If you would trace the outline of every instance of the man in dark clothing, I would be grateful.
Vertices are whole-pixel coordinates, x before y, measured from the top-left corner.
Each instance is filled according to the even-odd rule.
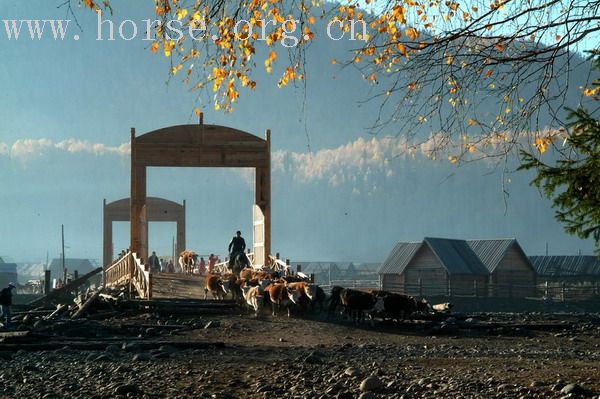
[[[11,282],[8,286],[0,291],[0,304],[1,312],[0,317],[4,318],[4,324],[6,328],[10,327],[11,317],[12,295],[12,289],[16,288],[15,284]]]
[[[151,272],[155,273],[156,272],[160,272],[160,263],[159,259],[156,254],[154,250],[148,260],[149,262]]]
[[[235,236],[234,236],[229,244],[228,249],[230,255],[229,264],[230,268],[233,266],[235,257],[240,253],[244,253],[246,246],[245,240],[241,236],[241,232],[237,231]]]

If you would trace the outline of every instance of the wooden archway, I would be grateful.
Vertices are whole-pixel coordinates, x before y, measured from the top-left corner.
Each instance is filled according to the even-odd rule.
[[[185,249],[186,242],[185,227],[185,213],[186,205],[185,200],[180,204],[166,199],[154,197],[147,197],[147,220],[151,222],[176,222],[176,248],[179,253]],[[103,207],[103,266],[107,266],[112,263],[113,251],[112,242],[113,222],[122,221],[130,222],[131,213],[130,198],[125,198],[109,203],[104,198]]]
[[[178,125],[157,130],[135,137],[135,128],[131,128],[131,248],[143,260],[148,259],[148,244],[147,225],[148,219],[146,189],[146,167],[247,167],[255,169],[255,199],[253,209],[253,246],[254,264],[264,264],[270,252],[271,213],[270,168],[270,131],[267,129],[265,140],[253,135],[239,130],[223,126],[202,124],[202,116],[198,125]]]

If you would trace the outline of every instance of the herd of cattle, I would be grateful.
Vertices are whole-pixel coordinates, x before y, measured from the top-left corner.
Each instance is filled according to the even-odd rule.
[[[270,273],[247,268],[242,270],[238,276],[232,273],[222,275],[216,274],[208,274],[205,279],[205,300],[210,290],[214,299],[224,299],[230,294],[232,299],[251,308],[257,317],[265,308],[271,307],[273,316],[279,315],[282,311],[287,311],[288,318],[293,313],[304,315],[308,312],[321,312],[326,310],[328,318],[340,313],[357,323],[363,321],[366,316],[373,318],[378,317],[383,319],[402,320],[416,313],[429,313],[433,311],[447,311],[451,308],[452,304],[443,304],[431,306],[425,299],[418,300],[411,296],[376,290],[368,292],[336,286],[332,287],[331,292],[328,296],[321,287],[297,276],[280,276],[276,273]]]

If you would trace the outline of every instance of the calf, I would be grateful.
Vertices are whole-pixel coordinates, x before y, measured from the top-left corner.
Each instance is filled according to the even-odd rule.
[[[207,299],[208,291],[210,291],[214,299],[224,299],[228,292],[222,281],[221,277],[218,275],[210,274],[205,277],[205,294],[204,299]]]
[[[239,301],[243,301],[243,294],[241,286],[245,280],[239,279],[234,273],[229,273],[222,276],[223,285],[226,291],[231,292],[232,300]]]
[[[255,316],[259,316],[258,315],[262,307],[263,301],[263,292],[261,288],[257,286],[252,287],[250,286],[243,287],[243,292],[244,298],[248,306],[255,310]]]
[[[319,307],[319,313],[323,311],[324,304],[326,297],[325,293],[322,288],[315,284],[305,284],[305,292],[306,296],[310,299],[311,307],[314,310],[318,304]]]
[[[289,298],[288,288],[285,284],[277,283],[268,286],[265,290],[265,295],[269,294],[268,295],[271,302],[272,308],[272,312],[273,316],[277,315],[281,309],[283,307],[287,308],[287,314],[290,318],[290,306],[292,302]]]
[[[310,303],[310,299],[306,293],[308,284],[304,282],[295,282],[287,285],[288,291],[288,296],[292,303],[296,305],[300,311],[301,315],[304,315]]]

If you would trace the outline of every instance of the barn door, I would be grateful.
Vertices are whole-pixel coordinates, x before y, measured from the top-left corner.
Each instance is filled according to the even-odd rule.
[[[267,255],[265,249],[265,216],[263,211],[260,206],[255,204],[253,207],[253,246],[252,250],[254,253],[254,260],[253,264],[258,265],[264,265]]]

